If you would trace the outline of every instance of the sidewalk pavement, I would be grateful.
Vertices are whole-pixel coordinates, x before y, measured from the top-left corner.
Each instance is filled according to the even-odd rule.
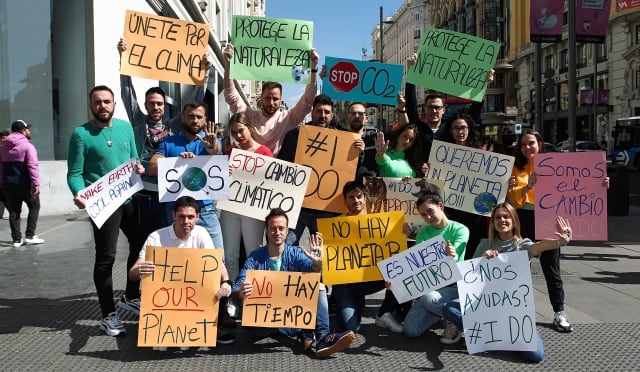
[[[0,348],[1,370],[13,371],[48,370],[223,370],[227,371],[318,370],[441,370],[445,371],[460,370],[554,370],[625,371],[640,370],[640,285],[640,231],[638,227],[640,207],[631,206],[629,216],[609,216],[609,242],[575,242],[562,249],[562,270],[566,295],[566,310],[576,331],[562,335],[551,328],[553,313],[548,300],[545,282],[538,262],[534,260],[532,267],[538,329],[548,351],[547,359],[534,366],[523,362],[512,352],[497,352],[469,355],[463,341],[451,346],[444,346],[439,341],[440,328],[414,340],[378,328],[372,323],[382,298],[382,292],[368,298],[361,331],[349,350],[323,361],[302,352],[288,339],[266,339],[250,345],[238,326],[232,330],[238,339],[233,346],[220,345],[205,351],[199,350],[159,352],[137,347],[137,321],[129,314],[122,316],[128,332],[126,337],[109,337],[99,330],[100,313],[92,278],[94,248],[90,225],[85,214],[41,217],[38,228],[39,236],[47,241],[41,245],[12,248],[7,221],[0,221]],[[127,243],[121,233],[118,256],[114,271],[114,285],[120,295],[124,287]]]

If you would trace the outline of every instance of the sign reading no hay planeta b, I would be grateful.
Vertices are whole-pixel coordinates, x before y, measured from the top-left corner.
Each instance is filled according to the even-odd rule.
[[[323,92],[334,99],[391,105],[397,104],[397,96],[401,91],[403,65],[386,64],[375,62],[368,62],[330,57],[326,57],[325,62],[327,73],[323,80]]]

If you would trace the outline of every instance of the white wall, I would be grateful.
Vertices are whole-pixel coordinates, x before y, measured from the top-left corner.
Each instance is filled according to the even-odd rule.
[[[40,215],[55,215],[69,213],[79,211],[73,202],[73,197],[67,185],[66,179],[67,169],[67,161],[40,161],[39,164],[41,186],[40,187],[40,198],[41,206]],[[26,215],[26,206],[23,210],[23,215]]]

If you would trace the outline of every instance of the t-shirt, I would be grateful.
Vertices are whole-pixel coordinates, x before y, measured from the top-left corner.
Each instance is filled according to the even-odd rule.
[[[464,260],[466,246],[469,236],[469,229],[462,224],[455,221],[449,221],[447,225],[443,229],[439,230],[433,226],[428,224],[423,227],[418,233],[416,237],[416,245],[439,235],[442,235],[444,242],[451,242],[454,247],[457,254],[456,262],[460,262]]]
[[[375,160],[379,167],[380,175],[382,177],[388,177],[401,178],[407,176],[416,177],[416,172],[405,158],[405,154],[403,151],[391,150],[383,154],[383,159],[380,159],[376,154]]]
[[[528,238],[521,239],[517,243],[514,238],[504,241],[497,239],[493,239],[490,246],[488,239],[482,239],[478,246],[473,258],[480,257],[488,250],[496,250],[500,253],[516,252],[517,251],[526,250],[530,259],[534,257],[532,251],[532,247],[534,243]]]
[[[176,236],[173,225],[169,226],[155,231],[148,236],[139,254],[139,258],[145,259],[147,246],[182,248],[207,248],[214,249],[215,247],[211,238],[207,230],[203,226],[195,225],[187,239],[183,240]]]

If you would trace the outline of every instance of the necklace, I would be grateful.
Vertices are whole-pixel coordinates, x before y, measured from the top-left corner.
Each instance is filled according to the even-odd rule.
[[[112,147],[113,144],[111,140],[112,138],[112,127],[109,127],[110,131],[109,139],[104,133],[104,130],[107,128],[103,128],[101,131],[102,136],[108,141],[106,142],[108,147]]]

